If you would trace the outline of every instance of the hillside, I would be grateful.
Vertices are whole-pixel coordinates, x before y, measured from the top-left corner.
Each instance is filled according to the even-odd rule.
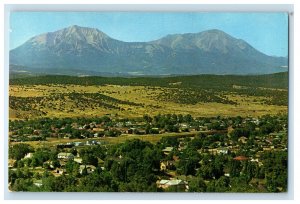
[[[67,76],[58,75],[36,76],[32,77],[32,76],[17,78],[12,77],[10,81],[10,85],[32,85],[59,84],[66,84],[89,85],[103,85],[107,84],[122,85],[151,86],[160,86],[164,87],[168,86],[173,87],[174,85],[177,87],[212,89],[230,89],[234,85],[243,86],[260,87],[271,88],[288,89],[288,72],[283,72],[281,73],[262,75],[241,76],[231,75],[204,75],[182,76],[160,77],[111,77],[89,76],[85,77]]]

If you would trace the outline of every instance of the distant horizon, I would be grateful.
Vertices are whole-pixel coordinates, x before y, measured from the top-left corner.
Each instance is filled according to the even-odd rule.
[[[159,39],[167,35],[191,33],[198,33],[212,29],[220,30],[238,39],[242,39],[261,52],[270,56],[288,57],[288,17],[287,13],[174,13],[166,12],[162,13],[136,12],[12,12],[10,18],[10,50],[18,47],[33,37],[44,33],[53,32],[75,25],[82,27],[95,28],[103,32],[112,38],[126,42],[147,42]]]

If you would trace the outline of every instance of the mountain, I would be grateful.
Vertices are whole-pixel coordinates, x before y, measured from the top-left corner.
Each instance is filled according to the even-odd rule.
[[[92,28],[80,27],[75,25],[64,29],[39,35],[30,39],[22,45],[10,51],[10,65],[13,72],[15,67],[25,67],[22,71],[37,72],[41,72],[49,74],[85,74],[100,75],[104,73],[108,73],[112,74],[116,73],[130,75],[164,75],[175,74],[179,75],[200,74],[261,74],[285,71],[288,63],[288,58],[268,56],[260,52],[244,41],[233,37],[220,30],[210,30],[197,33],[193,33],[169,35],[157,40],[148,42],[125,42],[114,39],[97,29]],[[17,69],[14,71],[21,71]]]

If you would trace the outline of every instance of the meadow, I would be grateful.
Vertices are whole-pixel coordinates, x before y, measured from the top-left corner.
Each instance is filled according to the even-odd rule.
[[[196,76],[171,77],[161,78],[129,78],[81,77],[59,76],[41,76],[30,78],[23,78],[11,79],[9,92],[10,98],[10,120],[31,118],[50,117],[91,117],[107,115],[133,118],[134,117],[141,117],[146,114],[151,116],[159,114],[190,114],[194,117],[229,116],[251,116],[256,117],[268,114],[275,115],[279,113],[287,113],[288,94],[287,87],[287,73],[276,74],[263,76],[223,76],[206,76],[202,75]]]

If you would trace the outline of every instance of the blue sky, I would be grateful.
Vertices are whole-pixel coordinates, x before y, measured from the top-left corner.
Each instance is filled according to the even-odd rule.
[[[113,38],[120,40],[129,42],[138,41],[149,41],[158,39],[168,34],[185,33],[195,33],[210,29],[219,29],[237,38],[245,40],[255,48],[264,53],[269,55],[280,56],[288,56],[288,17],[287,13],[190,13],[156,13],[134,12],[12,12],[10,16],[10,50],[22,44],[30,38],[36,35],[47,32],[51,32],[73,25],[97,28]]]

